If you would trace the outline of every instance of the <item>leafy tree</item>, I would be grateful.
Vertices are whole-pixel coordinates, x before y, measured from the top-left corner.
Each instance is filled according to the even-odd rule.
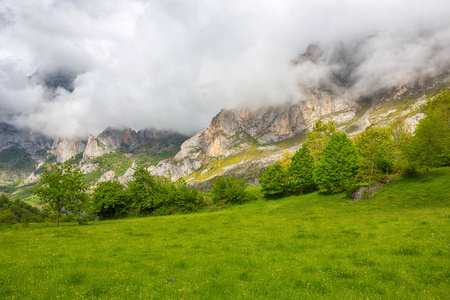
[[[391,140],[391,142],[386,144],[386,152],[389,159],[393,164],[393,171],[404,171],[410,168],[410,164],[407,158],[406,149],[410,142],[412,135],[407,129],[402,119],[398,118],[398,119],[391,123],[388,129]]]
[[[446,165],[450,165],[450,91],[446,91],[437,95],[427,103],[424,109],[426,117],[420,120],[412,138],[407,148],[407,154],[410,161],[426,168],[426,178],[428,178],[428,169],[431,167]]]
[[[128,183],[127,193],[130,198],[132,202],[132,206],[138,211],[144,213],[151,213],[162,206],[168,199],[170,193],[167,188],[163,183],[162,179],[154,177],[143,167],[138,167],[135,171],[133,175],[135,180]]]
[[[288,175],[286,169],[279,164],[274,165],[270,166],[265,170],[264,174],[259,181],[261,185],[263,193],[265,197],[277,197],[285,195],[289,192],[289,182]]]
[[[129,182],[126,192],[131,201],[133,210],[134,208],[137,213],[160,215],[168,214],[177,211],[185,212],[192,211],[197,208],[203,198],[198,190],[187,186],[183,179],[172,184],[167,177],[152,176],[144,167],[138,167],[133,176],[136,180]]]
[[[291,163],[291,161],[293,154],[291,151],[287,150],[283,151],[282,157],[279,162],[279,163],[283,168],[287,168]]]
[[[211,191],[213,193],[213,197],[214,201],[224,201],[231,204],[240,204],[250,200],[251,196],[246,192],[246,183],[244,179],[233,176],[225,177],[220,175],[217,179],[213,185]]]
[[[450,132],[449,128],[445,126],[444,120],[435,115],[430,115],[420,120],[408,148],[408,156],[410,160],[426,168],[426,178],[428,178],[428,170],[430,167],[439,166],[443,164],[445,160],[444,158],[449,156],[449,146]]]
[[[102,217],[115,217],[125,212],[129,205],[129,199],[125,192],[125,187],[120,183],[116,181],[106,181],[99,184],[95,189],[92,195],[92,212]]]
[[[317,162],[313,173],[315,182],[320,186],[326,189],[337,191],[344,183],[346,181],[356,175],[358,167],[358,155],[357,150],[345,133],[334,133],[331,137],[330,141],[324,149],[322,155]]]
[[[310,153],[309,149],[305,146],[301,147],[303,148],[298,149],[292,158],[287,170],[290,180],[291,188],[294,193],[300,194],[314,190],[315,184],[313,176],[314,164],[314,160]]]
[[[87,188],[82,178],[82,174],[79,168],[77,168],[70,162],[65,162],[61,166],[55,165],[50,165],[48,169],[44,171],[40,179],[41,186],[40,186],[33,191],[49,209],[57,214],[56,225],[59,226],[59,219],[62,212],[70,212],[79,216],[86,210],[87,196],[85,192]]]
[[[196,210],[201,202],[202,202],[203,198],[202,194],[198,190],[198,189],[194,187],[188,187],[184,179],[180,179],[175,182],[171,184],[174,188],[174,191],[172,195],[173,200],[172,200],[176,207],[182,211],[180,212],[188,212]]]
[[[319,119],[314,125],[311,131],[307,135],[307,140],[304,144],[309,150],[315,161],[317,161],[323,150],[327,144],[331,136],[336,130],[336,126],[334,122],[330,121],[325,123]]]
[[[370,127],[355,137],[355,145],[359,151],[360,155],[358,177],[362,180],[371,182],[379,180],[383,174],[391,172],[393,164],[392,158],[389,154],[389,150],[393,148],[393,141],[387,128]]]
[[[10,210],[12,209],[3,209],[1,210],[0,211],[0,224],[9,226],[18,222],[16,218],[16,215]]]

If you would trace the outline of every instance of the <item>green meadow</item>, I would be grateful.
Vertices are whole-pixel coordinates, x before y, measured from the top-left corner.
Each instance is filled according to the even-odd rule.
[[[450,299],[450,168],[442,168],[431,171],[431,179],[427,181],[422,178],[402,178],[384,186],[371,199],[352,202],[342,194],[326,195],[319,192],[275,200],[263,199],[213,212],[205,212],[214,208],[203,207],[203,213],[90,222],[86,227],[64,222],[58,229],[54,224],[31,224],[27,226],[0,227],[0,299],[331,299]],[[260,195],[260,189],[252,187],[251,192]]]

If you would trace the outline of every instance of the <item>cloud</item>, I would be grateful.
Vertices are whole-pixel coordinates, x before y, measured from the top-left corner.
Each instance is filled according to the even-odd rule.
[[[209,124],[211,118],[222,108],[231,108],[241,105],[284,102],[288,99],[301,98],[307,89],[326,79],[333,73],[346,72],[353,84],[348,96],[355,98],[380,88],[387,88],[441,72],[450,63],[450,21],[447,15],[450,3],[438,0],[361,1],[237,0],[224,1],[214,0],[191,1],[87,0],[27,0],[21,1],[5,0],[0,3],[0,120],[41,131],[50,135],[67,136],[97,134],[108,126],[141,128],[152,127],[192,133]],[[318,41],[325,54],[317,64],[309,62],[295,66],[291,62],[311,44]],[[65,85],[75,88],[70,92],[56,82],[51,93],[41,81],[32,79],[50,74],[48,78],[60,78],[54,74],[77,74]]]

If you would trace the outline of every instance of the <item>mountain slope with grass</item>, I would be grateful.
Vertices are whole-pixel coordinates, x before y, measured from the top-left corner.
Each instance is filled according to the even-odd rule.
[[[306,195],[270,200],[261,199],[260,188],[253,187],[248,190],[260,200],[214,212],[94,222],[85,227],[67,223],[58,229],[52,224],[31,224],[27,226],[0,227],[0,296],[4,299],[92,298],[225,299],[294,299],[303,298],[326,299],[392,298],[397,299],[449,299],[450,272],[447,267],[450,263],[450,206],[448,192],[450,185],[450,167],[431,170],[429,181],[422,178],[400,178],[385,185],[369,200],[352,202],[342,194],[327,195],[319,192]],[[212,211],[219,208],[207,205],[202,208],[203,212]]]

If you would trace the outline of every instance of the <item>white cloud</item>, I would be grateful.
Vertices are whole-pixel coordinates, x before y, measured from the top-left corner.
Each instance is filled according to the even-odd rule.
[[[208,125],[212,116],[222,108],[229,108],[248,103],[266,103],[283,102],[291,95],[301,95],[297,85],[305,87],[316,83],[328,75],[330,71],[342,68],[343,61],[335,59],[338,50],[346,50],[356,67],[352,74],[355,84],[352,92],[354,96],[409,81],[420,75],[431,75],[440,72],[449,63],[450,21],[447,15],[450,8],[448,1],[401,0],[361,1],[237,0],[225,1],[213,0],[193,1],[83,0],[71,1],[3,0],[0,4],[0,117],[17,125],[28,126],[52,135],[83,135],[89,133],[98,133],[108,126],[127,126],[139,129],[147,127],[167,128],[190,133]],[[50,72],[58,69],[70,70],[78,73],[73,94],[62,90],[56,91],[56,98],[51,100],[41,86],[28,79],[35,71]],[[317,65],[307,64],[293,69],[291,61],[311,43],[318,40],[326,53],[324,63]],[[351,47],[362,39],[367,39],[356,48]]]

